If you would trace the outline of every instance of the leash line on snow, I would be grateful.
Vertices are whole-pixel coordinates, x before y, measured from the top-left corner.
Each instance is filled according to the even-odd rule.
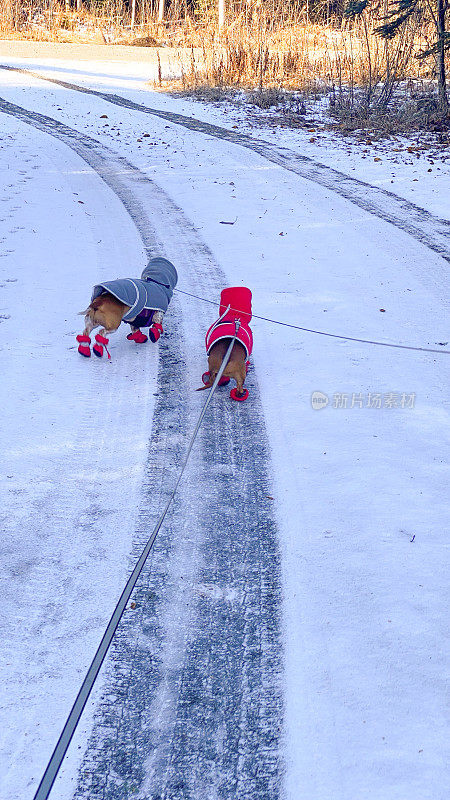
[[[443,354],[450,354],[450,350],[441,350],[416,346],[411,346],[395,343],[391,343],[346,336],[307,328],[293,324],[257,315],[252,313],[252,317],[258,319],[274,324],[318,335],[349,341],[380,346],[407,350]],[[196,295],[177,288],[173,290],[185,295],[216,306],[216,302]],[[242,313],[239,309],[230,309],[237,313]]]
[[[143,568],[176,493],[202,422],[211,400],[228,362],[241,323],[237,319],[235,323],[236,331],[231,341],[199,417],[197,424],[190,440],[186,455],[174,487],[153,531],[123,590],[77,696],[37,790],[34,796],[34,800],[47,800],[92,689],[107,653],[126,606]]]

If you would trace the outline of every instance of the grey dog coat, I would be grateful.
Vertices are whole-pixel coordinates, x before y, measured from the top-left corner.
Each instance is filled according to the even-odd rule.
[[[126,305],[130,306],[130,309],[124,317],[122,321],[132,323],[144,309],[151,309],[165,312],[173,295],[173,290],[176,285],[178,278],[174,264],[162,257],[151,258],[143,272],[140,279],[134,278],[126,278],[109,281],[95,285],[92,294],[91,302],[105,292],[109,293]]]

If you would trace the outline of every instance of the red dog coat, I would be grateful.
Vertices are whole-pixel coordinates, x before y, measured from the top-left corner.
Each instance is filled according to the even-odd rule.
[[[231,338],[236,334],[235,320],[240,320],[240,326],[237,335],[237,340],[244,346],[247,360],[252,352],[253,340],[252,332],[249,325],[252,316],[251,305],[252,293],[247,287],[228,287],[221,292],[219,312],[220,316],[207,332],[205,340],[207,355],[215,343],[224,338]]]

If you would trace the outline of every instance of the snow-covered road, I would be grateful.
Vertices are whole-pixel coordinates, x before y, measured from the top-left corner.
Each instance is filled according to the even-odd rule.
[[[99,280],[140,273],[148,253],[161,252],[175,262],[181,288],[216,302],[224,285],[243,284],[252,288],[254,314],[345,335],[448,350],[448,333],[446,213],[415,196],[416,220],[407,190],[399,201],[367,186],[350,202],[332,171],[319,167],[326,181],[305,180],[305,160],[294,154],[284,166],[260,149],[133,108],[130,102],[192,117],[194,105],[121,84],[98,67],[83,74],[85,85],[127,98],[125,104],[51,84],[35,76],[0,70],[2,196],[0,344],[2,349],[4,442],[1,480],[4,512],[2,659],[2,799],[31,798],[127,574],[171,486],[204,397],[193,392],[204,368],[203,335],[216,313],[213,307],[177,293],[167,315],[167,335],[158,347],[136,348],[117,333],[111,340],[112,362],[85,362],[75,353],[76,313],[87,305],[91,286]],[[254,319],[254,369],[249,375],[250,400],[232,405],[226,391],[217,396],[180,493],[136,596],[137,610],[127,612],[107,666],[54,788],[57,798],[163,797],[201,799],[286,797],[290,800],[444,800],[448,784],[445,653],[448,495],[448,445],[447,356],[399,351],[313,336]],[[388,204],[402,209],[405,225],[389,224],[384,213]],[[310,404],[314,390],[328,395],[328,407],[316,411]],[[61,64],[44,66],[46,73],[61,78]],[[69,66],[63,80],[77,84]]]

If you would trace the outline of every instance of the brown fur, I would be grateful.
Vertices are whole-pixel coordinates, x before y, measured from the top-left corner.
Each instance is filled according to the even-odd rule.
[[[79,313],[85,315],[85,325],[84,334],[90,336],[92,330],[101,325],[102,326],[101,335],[106,336],[119,328],[123,317],[131,308],[108,293],[109,294],[103,294],[93,300],[86,310]]]
[[[236,382],[236,389],[239,396],[243,394],[244,388],[244,384],[247,372],[246,367],[246,352],[243,346],[236,340],[231,351],[230,358],[224,371],[222,376],[233,378]],[[222,339],[212,346],[208,356],[208,363],[210,375],[208,382],[202,389],[210,388],[213,384],[228,348],[231,341],[231,337],[226,339]]]

